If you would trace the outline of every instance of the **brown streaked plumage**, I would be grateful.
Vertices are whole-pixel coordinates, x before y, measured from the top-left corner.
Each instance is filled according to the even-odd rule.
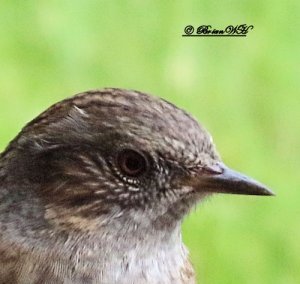
[[[184,111],[165,101],[137,91],[118,89],[105,89],[80,94],[55,104],[27,125],[0,156],[0,283],[32,284],[37,283],[165,283],[180,284],[195,283],[194,274],[181,238],[181,221],[195,203],[216,192],[242,194],[271,195],[270,191],[261,184],[225,167],[216,151],[209,133]]]

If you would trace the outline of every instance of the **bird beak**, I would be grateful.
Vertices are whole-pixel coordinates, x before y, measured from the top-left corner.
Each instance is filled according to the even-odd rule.
[[[262,184],[255,180],[229,168],[223,164],[220,163],[212,167],[205,167],[200,169],[195,176],[194,175],[190,181],[189,185],[193,187],[195,191],[200,192],[222,193],[231,194],[255,195],[259,195],[270,196],[275,195],[272,191]]]

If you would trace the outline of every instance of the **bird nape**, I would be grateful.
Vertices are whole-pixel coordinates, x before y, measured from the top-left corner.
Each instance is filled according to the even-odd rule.
[[[258,182],[228,168],[222,162],[216,150],[209,133],[187,113],[164,100],[136,91],[111,88],[82,93],[54,105],[25,126],[20,133],[0,156],[0,283],[152,283],[195,283],[193,270],[188,258],[188,254],[181,240],[181,223],[183,218],[195,204],[213,193],[222,193],[262,195],[272,195],[271,191]]]

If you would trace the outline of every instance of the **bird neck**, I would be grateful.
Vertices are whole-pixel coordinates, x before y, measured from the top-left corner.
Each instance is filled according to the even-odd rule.
[[[186,275],[192,271],[188,262],[188,254],[182,242],[181,231],[181,221],[170,217],[168,211],[163,215],[157,210],[136,211],[132,210],[109,218],[100,217],[94,220],[94,224],[88,228],[77,229],[60,227],[49,223],[43,207],[34,195],[29,196],[30,190],[17,190],[17,188],[0,189],[0,199],[5,200],[0,211],[0,231],[4,236],[5,243],[1,244],[5,247],[14,247],[22,253],[28,254],[28,258],[32,261],[41,260],[41,264],[53,267],[58,264],[63,267],[63,271],[69,271],[76,266],[76,274],[85,273],[85,268],[89,267],[91,278],[96,279],[100,278],[99,283],[189,283],[181,281],[182,275]],[[13,205],[14,209],[17,203],[18,210],[10,211]],[[25,192],[27,196],[22,197],[21,192]],[[28,200],[31,200],[31,206],[28,206]],[[19,194],[13,195],[14,190]],[[76,222],[83,222],[75,218]],[[33,263],[38,267],[40,263]]]
[[[102,283],[187,283],[179,281],[182,271],[184,271],[188,262],[188,254],[182,242],[181,233],[181,227],[179,223],[173,230],[162,230],[156,231],[152,229],[145,231],[145,228],[134,228],[121,223],[114,226],[104,227],[98,236],[91,236],[84,235],[73,242],[68,242],[70,249],[63,248],[63,252],[69,251],[73,252],[69,258],[72,261],[78,261],[78,255],[80,255],[80,261],[95,268],[103,273]]]

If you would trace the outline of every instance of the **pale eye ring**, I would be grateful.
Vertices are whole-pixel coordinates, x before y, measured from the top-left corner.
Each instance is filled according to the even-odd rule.
[[[147,171],[148,167],[148,162],[145,156],[139,152],[134,150],[128,149],[124,149],[118,154],[117,159],[117,165],[121,173],[127,176],[132,177],[138,177],[145,173]]]

